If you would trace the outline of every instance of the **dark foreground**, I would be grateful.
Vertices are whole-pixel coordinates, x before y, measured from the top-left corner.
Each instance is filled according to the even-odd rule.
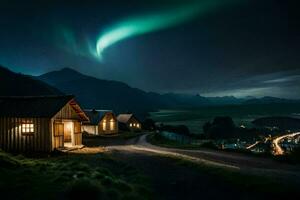
[[[0,191],[2,196],[6,196],[10,199],[83,199],[87,198],[98,199],[280,199],[292,197],[297,199],[300,195],[297,191],[299,187],[299,173],[297,166],[293,166],[278,164],[268,160],[263,160],[232,154],[227,154],[205,151],[200,152],[194,151],[186,151],[174,149],[168,149],[152,146],[145,141],[145,135],[140,138],[127,139],[121,138],[97,138],[92,140],[86,139],[87,148],[66,154],[52,155],[48,157],[31,158],[20,156],[12,156],[2,152],[0,158]],[[99,149],[99,144],[106,147]]]

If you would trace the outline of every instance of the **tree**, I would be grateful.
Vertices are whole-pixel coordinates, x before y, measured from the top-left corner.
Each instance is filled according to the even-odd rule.
[[[155,121],[151,119],[150,120],[149,118],[145,120],[142,124],[143,129],[146,130],[156,130],[156,128]]]
[[[234,123],[231,117],[215,117],[212,124],[208,122],[204,124],[203,129],[208,138],[215,139],[226,139],[234,137],[236,128]]]

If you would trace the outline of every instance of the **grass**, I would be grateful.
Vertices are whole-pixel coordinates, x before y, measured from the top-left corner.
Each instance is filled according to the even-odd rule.
[[[0,191],[2,196],[6,196],[12,199],[83,199],[88,196],[93,199],[150,199],[151,193],[148,188],[148,180],[135,169],[122,162],[113,159],[108,155],[103,155],[99,154],[93,155],[64,154],[59,156],[52,156],[45,158],[31,158],[18,155],[13,155],[0,151]]]
[[[278,199],[289,196],[295,195],[298,190],[299,185],[299,181],[283,180],[270,175],[260,174],[260,175],[249,172],[245,172],[234,170],[227,169],[216,167],[202,165],[181,159],[177,159],[177,164],[181,166],[185,166],[196,170],[200,173],[208,173],[211,177],[215,177],[217,181],[223,182],[223,184],[232,186],[238,191],[242,193],[246,193],[250,191],[254,196],[261,197],[269,197],[267,198],[275,197]]]

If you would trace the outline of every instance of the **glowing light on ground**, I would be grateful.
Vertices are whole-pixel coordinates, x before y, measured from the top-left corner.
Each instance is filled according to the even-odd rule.
[[[260,143],[260,141],[256,141],[254,144],[250,145],[247,147],[246,148],[246,149],[250,149],[254,147]]]
[[[298,135],[300,135],[300,132],[298,132],[296,133],[288,134],[278,137],[273,140],[274,150],[274,155],[283,155],[284,153],[284,151],[279,144],[281,140],[286,139],[284,138],[294,137]]]

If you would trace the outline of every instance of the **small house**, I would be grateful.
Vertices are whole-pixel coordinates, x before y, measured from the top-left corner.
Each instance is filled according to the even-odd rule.
[[[118,133],[118,126],[117,119],[113,112],[109,110],[97,110],[94,109],[90,110],[84,110],[89,119],[89,122],[87,122],[83,123],[82,130],[84,132],[95,135],[112,134]]]
[[[88,120],[88,118],[73,97],[75,96],[68,95],[64,96],[45,96],[23,97],[0,97],[0,148],[9,151],[18,151],[22,152],[27,151],[49,152],[55,149],[66,147],[82,145],[81,123]]]
[[[120,129],[127,130],[141,130],[141,122],[132,114],[119,114],[117,118],[117,121],[118,119]]]

